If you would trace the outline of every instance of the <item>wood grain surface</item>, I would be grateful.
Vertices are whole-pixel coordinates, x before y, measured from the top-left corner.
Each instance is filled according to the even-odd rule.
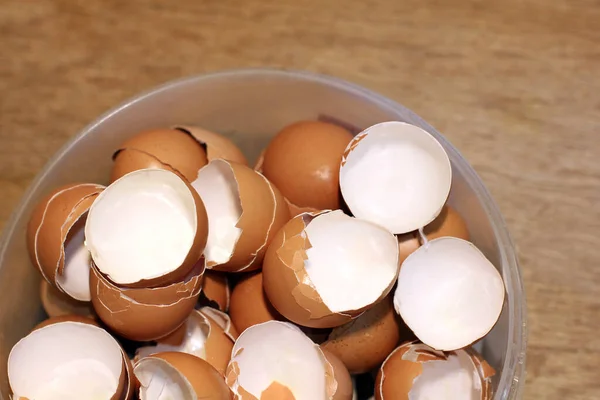
[[[600,0],[425,1],[421,0],[196,0],[160,1],[138,0],[0,0],[0,224],[4,224],[25,189],[51,155],[82,127],[112,106],[141,91],[173,78],[223,69],[250,66],[282,66],[332,74],[365,86],[407,105],[439,129],[460,149],[484,180],[502,209],[519,249],[528,298],[530,339],[525,399],[587,400],[600,398],[600,154]]]

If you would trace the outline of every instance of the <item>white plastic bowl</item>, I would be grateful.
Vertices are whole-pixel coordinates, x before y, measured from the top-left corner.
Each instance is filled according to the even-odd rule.
[[[452,162],[454,178],[450,202],[466,219],[474,242],[501,271],[507,290],[506,302],[498,324],[479,345],[485,357],[497,370],[494,387],[496,400],[520,399],[524,382],[526,338],[526,313],[525,298],[515,249],[498,208],[474,170],[453,146],[435,129],[405,107],[368,90],[335,78],[303,72],[266,69],[243,69],[192,77],[168,83],[131,99],[102,116],[69,141],[47,164],[31,185],[5,228],[0,246],[0,375],[0,399],[9,400],[9,392],[6,374],[6,361],[11,347],[44,316],[38,296],[40,275],[32,266],[28,257],[25,240],[25,229],[32,208],[43,195],[59,185],[74,181],[107,183],[114,149],[126,138],[144,129],[179,124],[197,125],[228,135],[243,149],[250,160],[254,160],[273,134],[287,124],[300,119],[313,119],[326,114],[361,129],[386,120],[401,120],[417,125],[433,134],[444,146]]]

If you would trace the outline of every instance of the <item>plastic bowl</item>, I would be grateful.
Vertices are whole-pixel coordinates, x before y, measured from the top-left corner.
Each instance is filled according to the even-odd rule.
[[[450,202],[465,217],[474,242],[498,268],[504,278],[507,294],[503,312],[497,325],[478,345],[486,358],[497,370],[494,385],[496,400],[520,399],[524,382],[526,338],[526,315],[525,298],[515,251],[503,219],[495,203],[472,167],[441,134],[415,114],[401,105],[363,88],[335,78],[303,72],[266,69],[243,69],[192,77],[168,83],[136,97],[111,110],[87,127],[70,141],[50,160],[31,185],[4,230],[0,250],[0,399],[9,400],[9,391],[6,372],[6,361],[11,347],[44,317],[38,294],[40,275],[30,264],[25,241],[25,229],[32,208],[43,195],[59,185],[75,181],[107,183],[113,150],[127,137],[143,129],[178,124],[195,124],[230,136],[243,149],[250,160],[254,160],[273,134],[285,125],[297,120],[318,118],[325,115],[363,129],[380,121],[399,120],[417,125],[433,134],[444,146],[452,162],[454,176]]]

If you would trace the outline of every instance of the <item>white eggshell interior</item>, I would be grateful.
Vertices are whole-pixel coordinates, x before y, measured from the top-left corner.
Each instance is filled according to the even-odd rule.
[[[57,283],[64,292],[75,299],[81,301],[91,301],[91,296],[89,282],[91,257],[89,252],[84,243],[84,232],[87,214],[82,215],[79,219],[71,228],[66,239],[64,248],[65,254],[65,262],[63,274],[56,277]]]
[[[179,371],[166,361],[161,359],[149,357],[141,360],[136,365],[133,372],[140,383],[140,387],[139,400],[181,400],[196,399],[195,391],[189,382]]]
[[[136,352],[136,355],[141,358],[157,353],[174,351],[188,353],[206,360],[206,350],[205,346],[210,330],[210,325],[206,318],[195,310],[186,321],[185,326],[186,332],[181,343],[177,345],[158,342],[156,345],[140,347]]]
[[[458,238],[442,237],[429,242],[410,255],[402,264],[394,297],[394,306],[405,322],[422,342],[438,350],[449,351],[465,347],[486,335],[498,320],[504,302],[504,286],[501,276],[494,266],[472,243]]]
[[[306,226],[305,231],[311,246],[306,252],[308,258],[304,264],[308,276],[327,307],[333,312],[341,312],[360,309],[375,302],[396,278],[398,271],[398,246],[396,237],[385,229],[367,221],[351,217],[338,210],[318,215]]]
[[[230,166],[225,160],[217,159],[212,161],[200,170],[196,179],[192,184],[202,199],[207,211],[209,223],[209,234],[205,252],[205,256],[208,263],[222,264],[228,261],[232,256],[235,246],[241,235],[242,231],[237,225],[242,213],[238,184]]]
[[[92,325],[73,322],[64,322],[50,325],[32,332],[17,343],[10,353],[8,363],[8,375],[11,388],[16,398],[22,397],[38,400],[70,400],[93,399],[110,399],[116,392],[123,369],[123,354],[119,345],[110,334],[102,329]]]
[[[432,135],[420,128],[403,122],[392,121],[374,125],[357,136],[349,145],[349,151],[344,160],[340,169],[340,185],[343,198],[354,216],[371,221],[386,228],[395,234],[406,233],[421,228],[433,220],[440,212],[449,194],[452,176],[451,166],[448,156],[442,146]]]
[[[421,374],[414,380],[412,388],[408,395],[408,400],[426,400],[433,399],[456,400],[481,400],[481,380],[469,356],[463,350],[450,355],[447,360],[429,361],[422,363],[423,370]],[[387,378],[393,380],[393,376]]]
[[[327,400],[325,369],[324,359],[318,347],[298,327],[286,322],[270,321],[247,328],[240,336],[233,347],[231,363],[237,363],[239,370],[237,380],[231,389],[237,394],[239,386],[257,398],[275,381],[289,388],[296,400]]]
[[[142,280],[158,278],[176,270],[184,261],[193,243],[197,228],[197,219],[195,203],[191,192],[181,178],[169,171],[157,169],[147,169],[132,172],[115,181],[102,192],[90,208],[85,229],[86,245],[100,271],[109,276],[112,281],[118,284],[131,284]]]

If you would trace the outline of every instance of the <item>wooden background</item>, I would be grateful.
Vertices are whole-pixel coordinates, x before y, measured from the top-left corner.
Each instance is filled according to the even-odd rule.
[[[4,223],[30,181],[60,146],[100,113],[140,91],[178,77],[222,69],[249,66],[282,66],[328,73],[364,85],[410,107],[444,133],[472,163],[498,201],[518,245],[528,297],[530,339],[525,399],[581,400],[600,399],[600,163],[600,0],[508,0],[502,1],[432,0],[199,0],[155,1],[133,0],[0,0],[0,227]]]

